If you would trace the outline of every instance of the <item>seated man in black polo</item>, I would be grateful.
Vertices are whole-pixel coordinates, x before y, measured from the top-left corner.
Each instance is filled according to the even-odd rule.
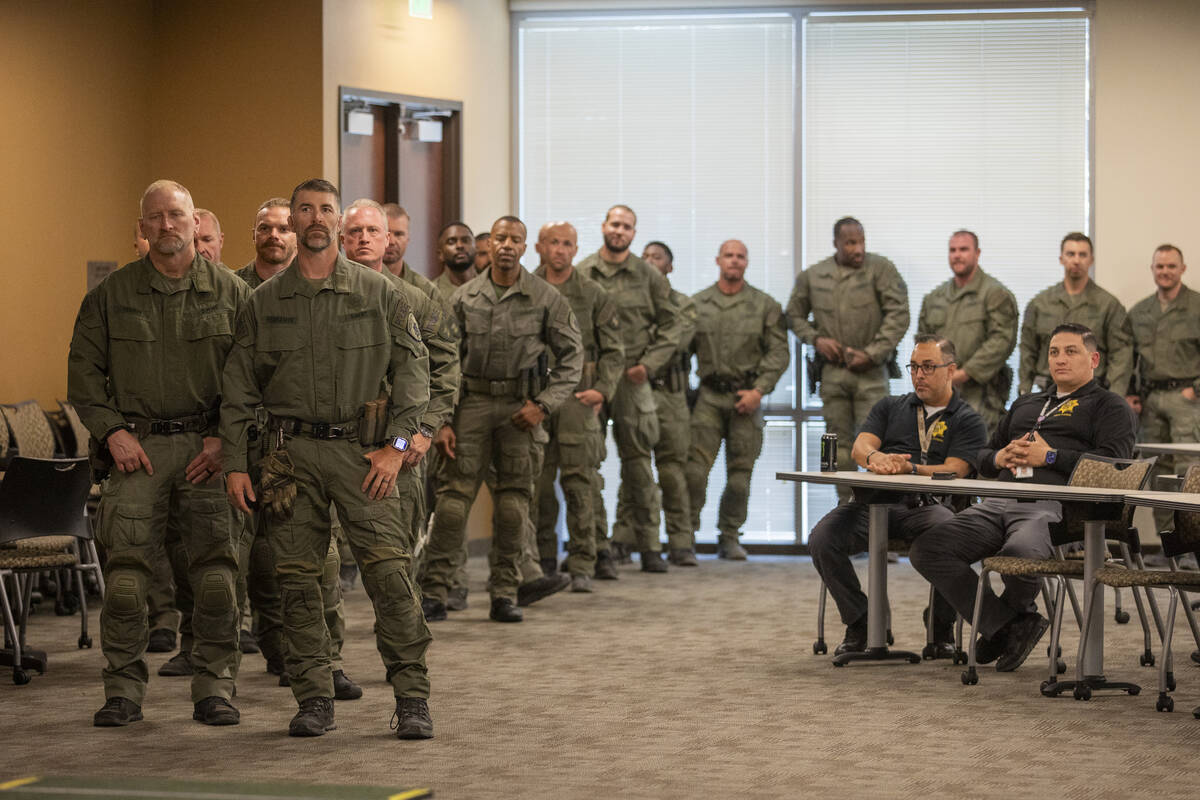
[[[1048,364],[1053,383],[1046,392],[1018,397],[979,456],[980,476],[1005,481],[1025,481],[1065,485],[1080,455],[1088,453],[1109,457],[1130,458],[1133,449],[1137,420],[1123,397],[1100,386],[1093,377],[1100,358],[1097,341],[1090,328],[1069,323],[1055,327],[1050,338]],[[911,562],[966,620],[972,618],[978,578],[970,564],[993,555],[1040,559],[1053,557],[1048,525],[1061,519],[1061,505],[1056,501],[1021,502],[1009,499],[986,499],[925,534],[910,550]],[[1036,611],[1037,579],[1006,575],[1004,592],[999,598],[985,585],[978,632],[977,659],[981,664],[996,661],[998,671],[1013,671],[1025,660],[1047,628],[1049,622]]]
[[[871,409],[853,444],[852,457],[858,465],[876,474],[929,474],[949,470],[964,478],[974,471],[976,458],[988,435],[982,418],[953,391],[950,367],[957,362],[953,343],[932,334],[918,334],[908,367],[915,391],[907,395],[882,399]],[[814,565],[829,590],[847,627],[844,641],[835,649],[835,654],[864,651],[867,641],[867,601],[849,557],[868,549],[868,497],[857,489],[853,502],[835,508],[814,526],[807,541]],[[891,493],[894,499],[889,508],[889,537],[912,540],[936,525],[953,517],[952,510],[927,496]],[[951,632],[954,616],[946,601],[935,597],[933,632],[939,658],[952,655]]]

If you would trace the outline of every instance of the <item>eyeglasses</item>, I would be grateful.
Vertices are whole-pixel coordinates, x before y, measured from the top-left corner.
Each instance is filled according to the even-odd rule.
[[[907,366],[908,371],[913,374],[919,372],[926,376],[932,375],[937,369],[949,366],[955,362],[948,362],[937,364],[930,362],[920,363],[922,364],[910,363]]]

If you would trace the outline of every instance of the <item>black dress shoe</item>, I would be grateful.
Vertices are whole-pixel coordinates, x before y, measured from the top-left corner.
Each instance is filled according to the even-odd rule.
[[[927,657],[932,660],[947,659],[954,659],[956,651],[953,641],[939,641],[935,641],[926,645],[925,652],[929,654]]]
[[[421,601],[421,608],[427,622],[441,621],[447,619],[447,609],[446,604],[431,597],[423,597]]]
[[[569,587],[571,582],[569,574],[555,572],[518,586],[517,594],[517,606],[527,606]],[[493,601],[493,611],[495,606]]]
[[[834,655],[840,655],[844,653],[853,653],[866,651],[867,643],[867,621],[865,617],[848,626],[843,641],[835,648]]]
[[[275,655],[266,659],[266,672],[275,675],[282,675],[286,670],[284,660],[281,655]]]
[[[512,599],[500,597],[492,600],[489,616],[493,621],[509,623],[520,623],[523,619],[523,612],[516,605]],[[569,576],[566,581],[569,583]]]
[[[557,559],[553,557],[548,558],[542,558],[539,560],[539,564],[544,574],[549,575],[554,574],[559,571],[558,568]]]
[[[1025,661],[1049,626],[1049,621],[1037,612],[1021,614],[1004,628],[1004,649],[996,663],[996,670],[1000,672],[1014,671]]]
[[[1004,652],[1004,641],[999,632],[991,639],[989,639],[979,636],[976,642],[976,662],[979,664],[989,664],[995,661]]]

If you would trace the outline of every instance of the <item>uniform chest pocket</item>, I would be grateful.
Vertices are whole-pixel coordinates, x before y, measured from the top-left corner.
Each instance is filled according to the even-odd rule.
[[[947,321],[947,312],[945,307],[940,306],[935,308],[927,308],[924,317],[924,325],[921,332],[936,332],[941,330],[945,325]]]
[[[832,288],[820,286],[812,286],[810,293],[810,305],[813,311],[832,313],[835,308],[835,294]]]
[[[464,328],[467,334],[482,335],[487,335],[491,329],[491,313],[484,310],[464,309]]]
[[[109,326],[109,334],[112,339],[134,341],[156,341],[158,337],[149,318],[132,314],[120,314],[112,317]]]
[[[270,326],[259,329],[258,337],[258,349],[267,352],[282,352],[298,350],[302,347],[304,343],[299,330],[292,326]]]
[[[527,312],[513,315],[511,329],[514,335],[519,337],[536,335],[540,332],[542,323],[542,314],[535,312]]]
[[[648,292],[637,287],[630,287],[621,289],[613,294],[615,303],[618,308],[627,312],[631,308],[639,309],[649,307],[650,303]]]
[[[214,336],[232,336],[233,329],[229,315],[221,312],[198,315],[185,315],[182,320],[182,326],[181,337],[187,340],[195,341]]]
[[[340,325],[336,328],[335,341],[339,349],[355,349],[373,347],[384,344],[387,340],[388,331],[384,325],[378,322],[366,320],[366,321],[352,322]]]

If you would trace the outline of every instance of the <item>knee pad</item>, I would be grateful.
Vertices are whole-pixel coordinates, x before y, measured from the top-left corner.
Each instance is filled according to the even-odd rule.
[[[146,604],[146,593],[145,586],[134,573],[122,572],[108,575],[106,589],[105,608],[108,613],[123,616],[135,616],[141,613]]]
[[[525,506],[523,499],[518,492],[508,491],[498,493],[496,504],[496,520],[497,526],[507,531],[519,531],[523,525]]]
[[[455,530],[465,527],[469,513],[469,506],[460,498],[453,495],[445,494],[439,500],[436,507],[436,519],[435,526]]]
[[[195,607],[210,615],[220,614],[230,610],[234,607],[232,575],[222,570],[207,570],[202,575],[194,593]]]

